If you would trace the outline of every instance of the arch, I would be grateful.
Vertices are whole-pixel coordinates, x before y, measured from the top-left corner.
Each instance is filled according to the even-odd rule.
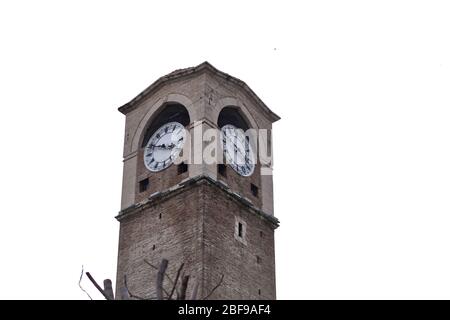
[[[170,102],[166,102],[153,114],[150,120],[146,123],[144,128],[139,139],[139,146],[144,147],[147,143],[149,139],[160,127],[166,123],[171,122],[177,122],[181,123],[184,127],[188,126],[190,122],[190,117],[188,111],[185,106],[179,103]]]
[[[155,102],[149,109],[141,120],[135,131],[132,141],[130,153],[137,151],[142,144],[145,138],[147,131],[152,124],[162,113],[166,107],[171,106],[177,105],[183,107],[188,117],[188,125],[193,118],[192,101],[185,96],[180,94],[173,93],[168,95],[164,98],[162,98]]]
[[[235,106],[226,106],[220,111],[217,122],[218,127],[221,128],[227,124],[231,124],[238,128],[243,129],[241,130],[247,131],[250,127],[248,120],[246,120],[239,108]]]
[[[233,97],[225,97],[218,101],[216,105],[217,108],[216,123],[219,127],[219,118],[222,112],[225,108],[233,108],[243,119],[246,123],[249,128],[251,128],[258,129],[259,127],[256,122],[252,116],[245,107],[243,107],[241,102],[237,99]]]

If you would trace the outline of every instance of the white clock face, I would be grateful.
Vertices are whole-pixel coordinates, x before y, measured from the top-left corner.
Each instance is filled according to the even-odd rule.
[[[253,152],[249,142],[242,130],[238,129],[232,125],[226,125],[222,127],[221,133],[224,151],[227,163],[239,174],[243,176],[250,176],[254,172],[255,166],[255,160]]]
[[[179,155],[183,147],[186,136],[185,129],[183,125],[177,122],[171,122],[163,125],[151,136],[144,150],[144,162],[146,167],[153,172],[157,172],[165,169],[170,166]]]

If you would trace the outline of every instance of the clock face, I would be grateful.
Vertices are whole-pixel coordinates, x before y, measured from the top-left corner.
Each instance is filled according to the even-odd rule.
[[[157,172],[165,169],[170,166],[179,155],[183,147],[186,136],[185,130],[183,125],[177,122],[171,122],[163,125],[152,135],[144,149],[144,162],[146,167],[153,172]]]
[[[223,148],[225,155],[227,163],[239,174],[243,176],[250,176],[254,172],[255,166],[255,160],[254,155],[249,142],[242,130],[238,129],[232,125],[226,125],[222,127],[221,134],[223,144]]]

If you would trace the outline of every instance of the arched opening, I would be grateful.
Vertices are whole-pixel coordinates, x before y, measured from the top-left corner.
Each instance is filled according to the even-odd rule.
[[[219,129],[228,124],[231,124],[238,128],[239,128],[245,131],[249,129],[249,125],[248,122],[241,113],[238,107],[230,106],[228,106],[223,108],[219,114],[218,121],[217,125],[218,123]]]
[[[149,124],[147,129],[146,129],[144,137],[141,144],[141,148],[145,146],[150,138],[156,130],[166,123],[171,122],[177,122],[181,123],[185,127],[190,124],[190,119],[189,114],[186,108],[182,105],[178,103],[168,103],[162,107],[157,114]]]

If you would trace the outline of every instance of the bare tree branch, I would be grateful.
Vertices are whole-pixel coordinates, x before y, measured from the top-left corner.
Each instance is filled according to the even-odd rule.
[[[156,295],[158,300],[163,300],[163,283],[165,274],[168,264],[168,260],[164,259],[161,262],[159,270],[157,275],[156,290]]]
[[[109,297],[108,300],[114,300],[114,293],[112,287],[112,283],[110,279],[105,279],[104,282],[104,290],[105,294]]]
[[[189,275],[187,275],[183,277],[180,290],[180,293],[178,297],[178,300],[185,300],[186,298],[186,292],[189,279]]]
[[[191,300],[196,300],[197,298],[199,283],[201,283],[197,280],[196,280],[194,285],[193,290],[191,297]]]
[[[86,290],[81,286],[81,282],[84,274],[84,267],[82,264],[82,268],[80,278],[78,284],[81,290],[88,296],[90,300],[94,300],[92,298]]]
[[[208,299],[221,284],[223,280],[224,276],[223,273],[221,277],[221,278],[217,285],[211,290],[209,294],[202,299],[203,300],[204,300]]]
[[[89,279],[103,296],[106,298],[104,299],[110,300],[109,296],[105,293],[105,292],[95,280],[88,271],[87,273],[86,271],[86,274]]]
[[[121,300],[130,300],[130,296],[128,291],[126,287],[125,286],[120,288],[120,294],[121,294],[120,296]],[[116,293],[117,295],[117,292]]]
[[[185,264],[181,264],[177,271],[175,280],[174,282],[166,272],[168,267],[168,259],[162,259],[159,269],[144,258],[144,262],[153,268],[158,270],[156,282],[156,297],[151,297],[147,298],[132,294],[128,287],[126,274],[124,277],[124,287],[119,288],[120,292],[115,293],[123,300],[129,300],[130,298],[142,300],[173,300],[176,291],[176,300],[186,300],[186,295],[190,276],[182,272]],[[104,279],[104,289],[97,283],[92,275],[88,272],[85,272],[87,276],[100,293],[104,296],[106,300],[115,300],[111,279]],[[190,299],[195,300],[197,299],[199,287],[201,281],[195,279]],[[222,274],[220,279],[216,286],[201,300],[205,300],[209,298],[223,282],[224,274]],[[83,265],[78,285],[82,291],[86,293],[91,300],[93,299],[81,285],[81,283],[84,273],[84,268]],[[169,294],[164,287],[164,279],[165,277],[173,284]],[[182,281],[178,291],[177,285],[181,277]]]
[[[176,276],[171,293],[170,294],[168,297],[168,300],[172,300],[171,299],[176,289],[176,287],[182,268],[183,270],[184,264],[185,263],[182,263],[179,268],[177,272]]]
[[[152,264],[146,259],[144,259],[144,262],[151,267],[156,270],[159,270],[159,268]],[[166,278],[172,283],[173,286],[174,282],[173,280],[169,275],[165,274]]]
[[[132,294],[129,289],[127,283],[127,278],[125,274],[124,277],[124,286],[128,295],[130,298],[134,298],[140,300],[145,300],[145,298]]]
[[[159,270],[159,268],[150,263],[148,260],[144,259],[144,262],[151,267],[156,270]],[[168,280],[172,283],[173,286],[174,282],[167,273],[165,275]],[[163,289],[164,292],[168,297],[169,293],[165,290],[164,286]]]

